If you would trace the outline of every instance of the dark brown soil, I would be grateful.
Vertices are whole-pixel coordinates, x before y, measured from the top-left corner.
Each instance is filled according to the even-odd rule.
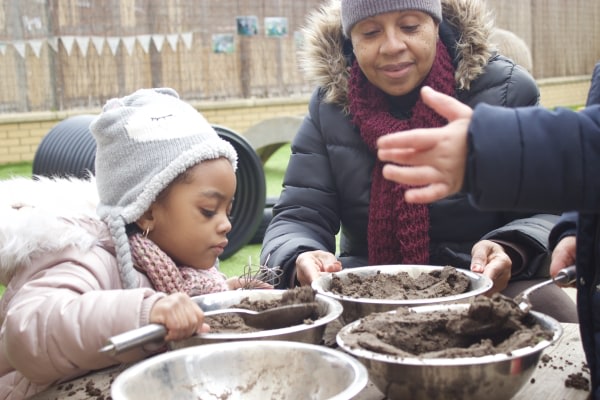
[[[315,302],[316,293],[309,285],[292,289],[286,290],[280,299],[251,301],[247,298],[242,299],[239,303],[231,306],[231,308],[239,308],[257,311],[262,311],[286,305]],[[214,316],[206,317],[206,322],[211,328],[210,333],[245,333],[256,332],[262,330],[247,325],[240,316],[233,314],[223,314]],[[307,323],[312,323],[312,318],[304,322]],[[318,316],[313,317],[318,318]]]
[[[390,274],[380,271],[373,275],[367,276],[360,276],[350,272],[343,278],[337,274],[333,274],[329,290],[333,293],[353,298],[371,298],[397,300],[434,298],[443,297],[464,293],[470,289],[470,281],[468,277],[457,271],[455,267],[447,266],[440,270],[420,274],[414,278],[406,272],[401,272],[394,274]]]
[[[537,324],[533,316],[520,310],[517,304],[510,298],[497,294],[491,297],[477,296],[473,299],[469,308],[464,310],[442,311],[419,313],[401,307],[394,313],[375,313],[365,317],[353,332],[343,337],[344,341],[350,346],[362,347],[373,352],[406,357],[440,358],[475,357],[494,354],[507,353],[526,346],[532,346],[545,339],[552,339],[553,333],[545,330]]]
[[[589,391],[590,389],[590,373],[588,365],[584,363],[580,367],[580,371],[568,374],[564,383],[566,388],[573,388],[578,390]],[[557,370],[564,371],[568,368],[573,366],[573,362],[561,358],[557,359],[549,355],[543,354],[540,360],[540,365]]]

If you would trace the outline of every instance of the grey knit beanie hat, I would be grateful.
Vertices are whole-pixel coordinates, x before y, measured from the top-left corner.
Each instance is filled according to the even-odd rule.
[[[101,113],[90,123],[90,129],[96,141],[96,157],[95,162],[96,182],[100,200],[97,210],[99,215],[107,224],[115,244],[120,275],[125,288],[136,287],[138,283],[133,265],[125,226],[139,219],[161,192],[178,176],[191,167],[203,161],[223,157],[229,160],[235,170],[237,166],[237,155],[232,145],[221,138],[201,114],[189,104],[181,100],[175,90],[168,88],[152,89],[142,89],[122,98],[111,99],[105,105]]]
[[[430,14],[437,23],[442,22],[442,15],[441,0],[341,0],[341,7],[342,25],[344,36],[349,37],[353,26],[358,22],[364,19],[375,15],[393,11],[416,10]]]

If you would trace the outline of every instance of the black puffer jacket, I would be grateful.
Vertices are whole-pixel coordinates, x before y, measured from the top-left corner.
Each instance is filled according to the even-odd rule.
[[[309,112],[292,143],[292,153],[284,180],[284,189],[272,212],[274,216],[265,234],[261,256],[263,263],[269,254],[269,266],[282,266],[284,273],[280,287],[293,285],[295,260],[301,252],[313,250],[336,252],[335,236],[341,228],[340,247],[338,253],[344,268],[367,265],[367,229],[371,176],[376,156],[368,149],[347,113],[347,72],[349,43],[341,33],[339,1],[334,0],[312,15],[305,31],[306,42],[303,52],[303,65],[307,74],[318,86],[310,100]],[[519,248],[522,256],[509,252],[513,259],[513,279],[533,276],[546,256],[547,236],[557,217],[549,215],[534,216],[510,213],[485,213],[477,211],[463,195],[441,200],[430,206],[430,264],[435,265],[452,265],[468,269],[472,244],[484,238],[494,238],[511,248]],[[490,24],[478,0],[447,0],[443,2],[444,19],[439,34],[455,60],[457,97],[471,106],[481,102],[507,106],[536,105],[540,96],[534,80],[527,72],[504,57],[494,54],[487,41]]]

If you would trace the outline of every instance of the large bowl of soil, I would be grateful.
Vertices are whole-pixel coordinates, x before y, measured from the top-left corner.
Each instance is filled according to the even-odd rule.
[[[450,267],[419,265],[379,265],[345,269],[339,272],[323,275],[313,281],[311,286],[318,293],[339,301],[343,307],[342,319],[346,324],[375,312],[391,311],[399,307],[406,307],[465,301],[474,296],[487,292],[494,285],[490,278],[467,270]]]
[[[477,399],[496,400],[512,398],[531,377],[545,348],[558,340],[562,333],[562,328],[557,321],[541,313],[521,311],[513,300],[500,295],[490,297],[478,296],[469,303],[435,305],[405,308],[383,313],[375,313],[344,326],[337,334],[336,341],[340,348],[360,360],[367,368],[371,380],[389,399],[459,399],[464,400]]]
[[[276,329],[254,330],[242,324],[221,327],[210,332],[196,335],[188,339],[169,343],[170,349],[177,349],[191,346],[224,342],[254,340],[281,340],[302,342],[312,344],[317,344],[321,343],[325,329],[329,323],[337,319],[343,311],[342,306],[337,300],[316,293],[309,287],[285,290],[271,289],[256,289],[227,291],[198,296],[192,299],[205,311],[219,310],[226,308],[243,308],[260,311],[284,304],[286,299],[297,297],[298,302],[316,301],[316,311],[311,317],[296,325]],[[211,324],[211,320],[207,318],[207,323]]]
[[[220,343],[186,348],[164,353],[145,360],[127,369],[116,378],[111,387],[111,397],[115,400],[214,399],[245,399],[249,400],[282,399],[346,400],[354,397],[367,385],[368,375],[364,366],[357,360],[341,351],[313,344],[285,341],[245,341],[237,343]]]

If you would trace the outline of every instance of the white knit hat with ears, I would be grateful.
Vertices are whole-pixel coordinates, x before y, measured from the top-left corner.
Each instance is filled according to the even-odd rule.
[[[115,244],[120,274],[124,288],[138,287],[137,277],[133,265],[125,227],[143,215],[161,192],[181,173],[203,161],[223,157],[229,160],[235,172],[237,165],[237,154],[230,143],[221,138],[201,114],[189,104],[181,100],[175,90],[168,88],[140,89],[129,96],[108,100],[101,113],[89,125],[96,142],[95,172],[100,201],[97,210],[100,217],[107,223]]]

